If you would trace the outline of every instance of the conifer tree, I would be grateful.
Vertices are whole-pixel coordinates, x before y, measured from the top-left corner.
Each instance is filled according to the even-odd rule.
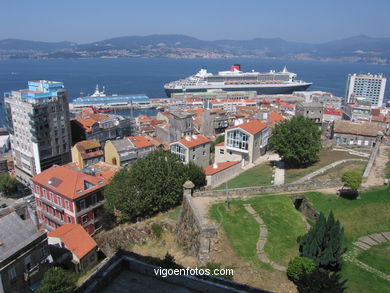
[[[301,293],[341,293],[345,292],[346,288],[345,283],[346,285],[347,280],[341,281],[341,276],[337,273],[330,273],[326,271],[322,271],[316,268],[312,273],[304,274],[300,280],[297,285],[298,292]]]
[[[337,271],[341,269],[343,248],[343,239],[344,231],[337,219],[336,221],[332,212],[328,215],[328,220],[321,212],[316,223],[309,231],[306,235],[302,236],[299,240],[301,256],[311,258],[319,268],[331,271]]]

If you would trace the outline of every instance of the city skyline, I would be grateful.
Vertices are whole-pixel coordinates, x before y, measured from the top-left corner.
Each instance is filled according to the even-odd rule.
[[[231,1],[217,1],[209,2],[202,0],[192,3],[185,3],[175,0],[160,2],[151,0],[135,3],[119,0],[112,1],[108,4],[101,0],[93,1],[89,0],[80,2],[73,1],[57,2],[42,0],[39,5],[29,1],[24,0],[16,2],[7,2],[1,6],[6,12],[0,21],[0,26],[8,28],[0,31],[0,39],[14,38],[19,39],[54,42],[59,41],[69,41],[79,43],[85,43],[123,36],[142,36],[156,34],[182,34],[205,40],[219,40],[223,39],[246,40],[256,38],[282,38],[289,41],[312,43],[320,43],[363,34],[373,37],[389,37],[390,19],[385,15],[390,7],[390,2],[383,0],[371,1],[369,6],[364,0],[355,1],[316,3],[304,0],[299,2],[279,1],[277,6],[270,2],[256,1],[246,1],[238,3]]]

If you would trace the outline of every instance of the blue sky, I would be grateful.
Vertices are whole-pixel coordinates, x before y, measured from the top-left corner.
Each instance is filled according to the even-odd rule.
[[[363,34],[375,37],[390,37],[390,0],[326,0],[295,0],[291,1],[283,0],[274,1],[270,0],[189,0],[86,0],[1,0],[0,39],[11,38],[46,41],[72,41],[80,43],[89,42],[120,36],[160,34],[183,34],[206,40],[229,39],[251,39],[256,37],[281,38],[292,41],[318,43]]]

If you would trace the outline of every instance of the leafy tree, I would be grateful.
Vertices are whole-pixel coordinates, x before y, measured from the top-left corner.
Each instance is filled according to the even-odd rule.
[[[332,211],[327,220],[321,212],[316,223],[311,228],[307,234],[299,238],[301,256],[313,259],[315,263],[319,268],[331,271],[337,271],[341,269],[342,261],[342,255],[344,251],[343,243],[344,231],[339,222],[335,220]]]
[[[225,136],[223,135],[219,136],[214,140],[214,141],[211,146],[211,152],[214,153],[215,151],[215,145],[220,144],[218,143],[224,142],[225,138]]]
[[[329,273],[326,271],[321,271],[320,269],[316,269],[310,273],[304,274],[297,284],[297,288],[299,293],[341,293],[345,292],[346,288],[345,283],[346,285],[347,280],[341,281],[339,273]]]
[[[189,162],[188,166],[188,180],[192,181],[194,184],[196,189],[197,188],[202,187],[206,185],[207,183],[206,177],[203,169],[194,163],[193,162]]]
[[[309,119],[302,116],[296,116],[290,120],[286,120],[276,125],[272,132],[272,136],[269,141],[269,148],[273,150],[280,155],[283,161],[290,166],[306,166],[318,161],[318,155],[317,155],[321,148],[320,138],[321,132],[317,125]]]
[[[4,195],[9,195],[15,192],[17,187],[17,180],[14,178],[8,175],[8,173],[4,173],[0,174],[0,192],[6,194]]]
[[[46,272],[43,279],[40,287],[38,288],[37,293],[69,293],[74,291],[76,280],[76,275],[72,273],[67,272],[59,267],[53,267]]]
[[[225,136],[223,135],[219,136],[218,136],[213,143],[215,145],[219,144],[220,143],[225,141]]]
[[[162,150],[156,150],[145,157],[137,160],[130,169],[123,169],[119,171],[105,189],[106,206],[109,212],[120,215],[121,221],[133,220],[140,216],[151,215],[168,209],[177,205],[181,202],[183,191],[183,184],[188,178],[188,167],[181,162],[177,156],[169,152]]]
[[[290,261],[288,265],[287,271],[287,275],[290,280],[292,280],[296,285],[303,276],[305,274],[309,274],[313,272],[316,268],[316,266],[313,260],[309,258],[304,257],[300,257],[298,256],[291,260]]]
[[[347,186],[356,191],[359,189],[362,183],[362,176],[361,172],[353,170],[349,170],[344,173],[341,178],[343,183],[344,183],[344,186]]]

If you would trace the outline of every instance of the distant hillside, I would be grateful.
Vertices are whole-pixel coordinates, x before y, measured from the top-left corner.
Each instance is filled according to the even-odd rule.
[[[26,50],[41,51],[45,51],[45,52],[49,51],[65,49],[70,48],[75,45],[74,44],[74,43],[63,41],[65,42],[46,42],[34,41],[14,39],[3,39],[5,40],[0,40],[0,50],[21,50],[28,51]]]
[[[0,40],[0,52],[26,51],[47,52],[46,58],[65,58],[113,56],[118,57],[161,57],[190,58],[206,56],[213,58],[235,56],[271,58],[311,59],[324,60],[344,60],[361,62],[390,63],[390,38],[374,38],[362,35],[340,40],[317,44],[312,44],[286,41],[280,38],[257,38],[250,40],[226,40],[206,41],[183,35],[152,35],[148,36],[130,36],[113,38],[86,44],[77,44],[69,42],[59,42],[55,43],[30,41],[12,39]],[[9,55],[13,58],[17,58],[17,55]],[[36,58],[41,57],[37,53]]]

